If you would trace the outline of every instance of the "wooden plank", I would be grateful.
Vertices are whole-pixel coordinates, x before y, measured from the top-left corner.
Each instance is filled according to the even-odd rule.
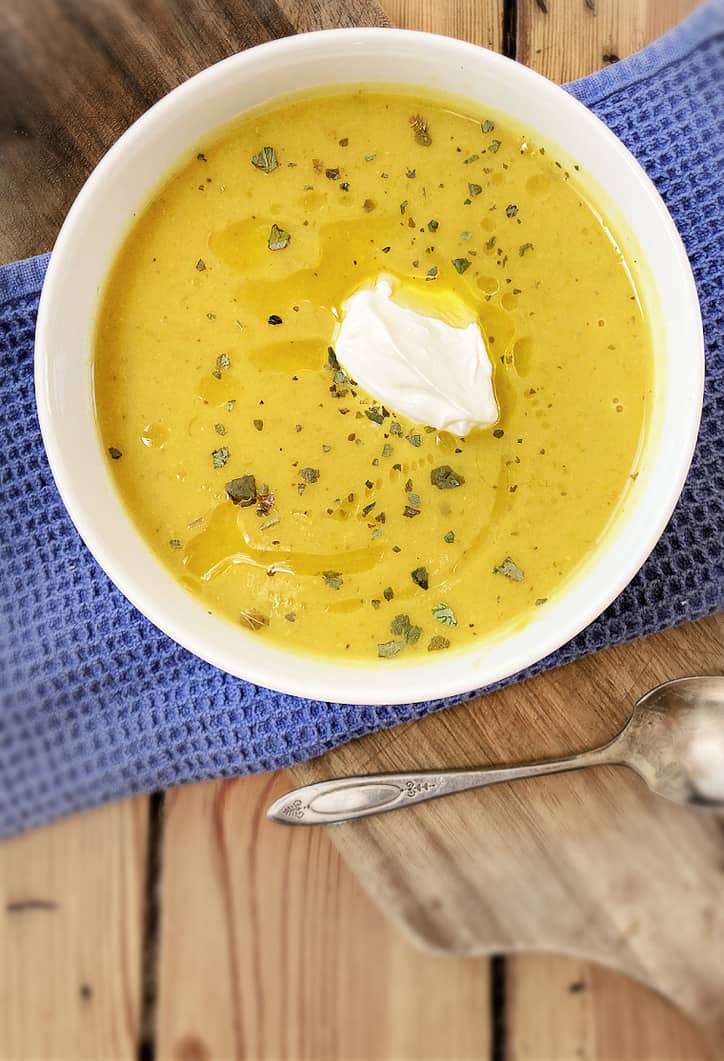
[[[130,1061],[137,1057],[146,845],[147,800],[140,798],[79,815],[4,843],[0,849],[0,1057],[9,1061],[39,1061],[43,1059],[71,1059],[75,1061]]]
[[[503,0],[380,0],[393,26],[400,28],[419,30],[442,34],[471,42],[497,51],[501,51],[503,16]]]
[[[693,10],[699,0],[589,0],[545,0],[544,4],[532,0],[518,0],[517,59],[560,83],[584,76],[607,65],[614,57],[623,58],[640,49],[671,28]]]
[[[698,1032],[670,1002],[630,978],[577,958],[542,954],[528,954],[509,959],[507,971],[507,1040],[506,1061],[626,1061],[703,1061],[710,1056]]]
[[[357,1057],[373,1061],[453,1061],[489,1056],[488,963],[465,959],[441,959],[420,953],[372,906],[322,830],[282,830],[265,821],[264,808],[288,786],[287,777],[278,774],[196,786],[168,794],[164,837],[158,1031],[158,1058],[165,1059],[238,1058],[281,1061],[340,1061]]]
[[[0,262],[44,252],[51,247],[66,212],[93,166],[127,127],[165,93],[201,69],[255,44],[299,31],[334,26],[384,24],[386,19],[373,0],[214,0],[201,4],[193,0],[44,0],[4,0],[0,7],[0,86],[2,142],[0,161],[0,199],[3,203],[3,223],[0,227]]]
[[[720,900],[721,830],[715,817],[677,807],[649,793],[631,772],[618,768],[602,768],[577,774],[534,780],[470,793],[337,828],[329,834],[371,895],[424,946],[457,955],[501,953],[511,950],[558,950],[598,960],[658,987],[724,1043],[724,968],[721,963],[724,923]],[[718,616],[585,658],[560,670],[389,732],[370,735],[293,770],[299,783],[343,774],[534,759],[574,752],[609,739],[622,724],[634,699],[662,680],[686,673],[722,671],[724,622]]]
[[[660,996],[632,980],[596,964],[561,955],[521,955],[510,958],[507,968],[508,1000],[507,1018],[509,1061],[538,1061],[542,1058],[575,1061],[580,1057],[626,1061],[690,1061],[704,1056],[705,1049],[700,1036],[683,1014]],[[664,0],[652,5],[644,0],[614,4],[599,0],[593,12],[583,3],[564,0],[548,4],[547,15],[534,3],[519,4],[518,59],[559,83],[583,76],[603,66],[615,55],[624,58],[671,28],[695,7],[693,0]]]

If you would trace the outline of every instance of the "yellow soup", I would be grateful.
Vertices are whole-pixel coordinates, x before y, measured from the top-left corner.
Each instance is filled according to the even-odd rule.
[[[398,88],[358,87],[286,100],[250,113],[195,150],[161,186],[133,223],[104,290],[97,328],[94,376],[99,429],[119,490],[143,537],[175,575],[213,612],[291,649],[350,659],[409,657],[464,646],[523,624],[548,603],[597,546],[634,478],[651,396],[653,365],[650,332],[625,258],[574,167],[497,114],[462,112],[456,103]],[[461,305],[479,322],[491,360],[499,421],[462,439],[405,419],[361,391],[337,361],[333,344],[345,299],[384,274],[432,314],[451,317]]]

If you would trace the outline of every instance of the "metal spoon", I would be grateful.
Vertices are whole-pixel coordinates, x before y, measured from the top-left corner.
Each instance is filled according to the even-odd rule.
[[[270,820],[293,825],[336,824],[389,811],[464,790],[513,780],[575,770],[594,765],[625,765],[637,772],[654,792],[677,803],[708,808],[724,808],[724,676],[697,676],[668,681],[649,692],[635,704],[632,716],[617,737],[598,749],[561,759],[512,766],[378,774],[326,780],[298,788],[274,802],[266,813]]]

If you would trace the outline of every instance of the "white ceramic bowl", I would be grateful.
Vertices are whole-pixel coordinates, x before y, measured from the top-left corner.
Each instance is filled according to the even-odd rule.
[[[188,649],[226,671],[262,685],[311,698],[352,703],[389,704],[462,694],[511,675],[558,648],[596,618],[634,576],[662,533],[683,486],[696,439],[703,389],[703,341],[696,291],[685,251],[665,206],[637,162],[603,124],[561,89],[524,67],[489,51],[444,37],[396,30],[361,29],[322,32],[289,38],[236,55],[200,73],[162,99],[122,136],[93,172],[72,207],[56,242],[42,294],[36,337],[36,393],[43,438],[60,494],[82,538],[114,583],[152,622]],[[455,93],[508,114],[573,156],[608,195],[614,226],[630,253],[643,255],[644,298],[656,321],[656,412],[631,498],[585,569],[520,632],[459,652],[407,662],[340,663],[291,654],[208,613],[204,605],[184,590],[139,537],[113,484],[94,420],[92,385],[92,334],[100,289],[131,220],[161,178],[184,153],[215,129],[250,107],[292,91],[328,84],[377,81],[404,83]]]

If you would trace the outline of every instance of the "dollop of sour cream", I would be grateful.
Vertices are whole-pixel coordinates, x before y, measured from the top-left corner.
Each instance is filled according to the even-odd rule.
[[[479,325],[473,320],[464,327],[453,326],[439,317],[419,312],[393,299],[393,288],[389,278],[380,276],[373,287],[358,289],[342,306],[343,314],[335,339],[335,349],[338,360],[347,373],[374,398],[393,411],[416,422],[463,437],[475,428],[490,426],[498,420],[498,410],[492,383],[492,366]]]

